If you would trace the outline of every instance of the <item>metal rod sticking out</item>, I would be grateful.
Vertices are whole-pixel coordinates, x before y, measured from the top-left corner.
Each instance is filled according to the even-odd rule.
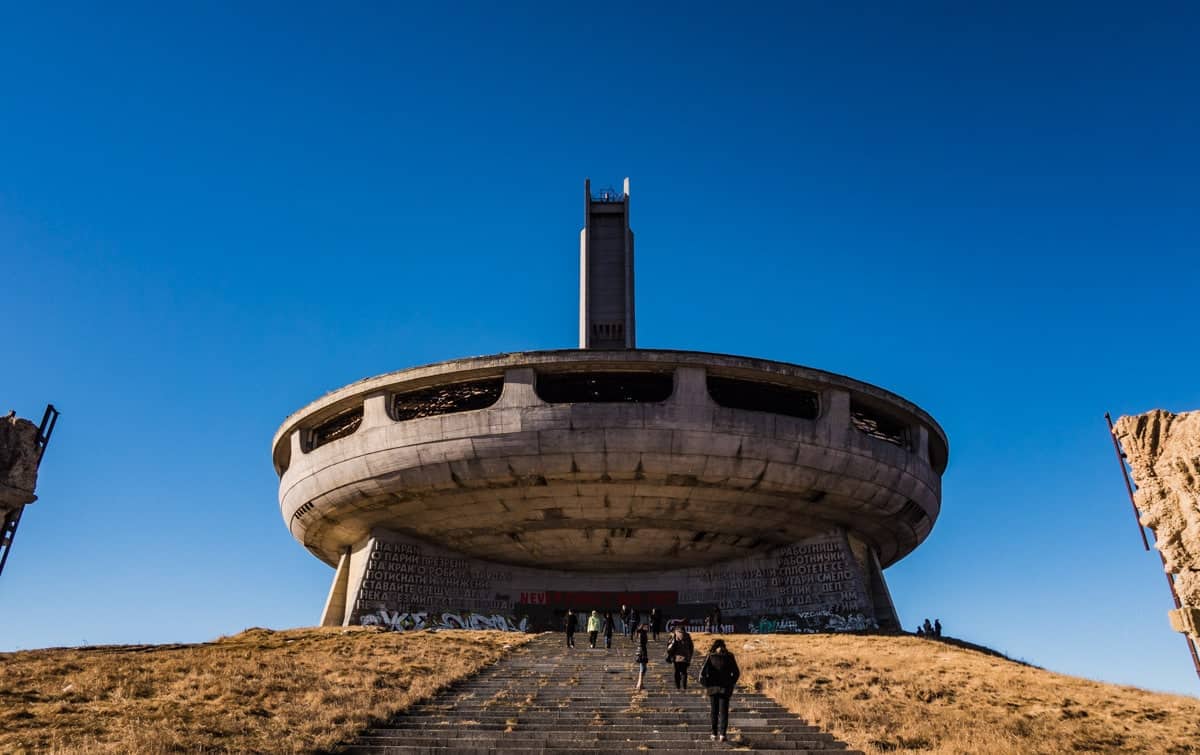
[[[1106,411],[1105,416],[1108,426],[1110,438],[1113,444],[1128,495],[1145,551],[1149,551],[1150,547],[1145,532],[1144,528],[1141,524],[1132,486],[1125,463],[1125,458],[1115,434],[1115,429],[1110,414]]]

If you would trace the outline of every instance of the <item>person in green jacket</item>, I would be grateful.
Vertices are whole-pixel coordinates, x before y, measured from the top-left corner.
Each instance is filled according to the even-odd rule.
[[[589,637],[590,648],[595,649],[598,635],[601,625],[601,619],[597,610],[592,610],[587,623],[587,629]]]

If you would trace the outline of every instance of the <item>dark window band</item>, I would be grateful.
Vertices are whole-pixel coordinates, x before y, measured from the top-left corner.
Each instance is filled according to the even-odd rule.
[[[819,413],[819,397],[816,392],[777,384],[729,378],[709,376],[707,380],[708,392],[712,399],[722,407],[779,414],[810,420],[816,419]]]
[[[536,383],[536,393],[544,401],[551,403],[580,403],[595,402],[606,403],[637,402],[656,403],[668,400],[673,392],[673,375],[669,373],[635,372],[568,372],[539,374]]]

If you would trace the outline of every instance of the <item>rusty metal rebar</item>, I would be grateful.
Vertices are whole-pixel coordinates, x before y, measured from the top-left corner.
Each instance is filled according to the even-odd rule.
[[[1149,552],[1150,546],[1144,528],[1141,524],[1132,486],[1125,463],[1125,458],[1115,434],[1115,429],[1110,415],[1107,411],[1104,416],[1107,422],[1109,433],[1121,470],[1128,496],[1145,550]]]

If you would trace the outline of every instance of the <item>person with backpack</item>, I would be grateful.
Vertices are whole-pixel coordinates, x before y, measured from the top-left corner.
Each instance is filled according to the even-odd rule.
[[[576,617],[573,611],[568,608],[564,619],[564,627],[566,635],[566,646],[569,648],[575,648],[574,637],[576,630]]]
[[[595,649],[598,634],[601,627],[601,620],[597,610],[592,610],[587,622],[587,629],[589,640],[590,649]]]
[[[694,653],[694,645],[691,637],[681,622],[673,630],[672,637],[668,642],[666,653],[668,662],[673,664],[674,670],[674,680],[676,688],[682,690],[687,690],[687,671]]]
[[[698,679],[710,698],[711,739],[725,742],[728,724],[730,700],[735,686],[740,676],[740,672],[735,657],[726,647],[724,640],[717,639],[713,643],[702,667]]]

